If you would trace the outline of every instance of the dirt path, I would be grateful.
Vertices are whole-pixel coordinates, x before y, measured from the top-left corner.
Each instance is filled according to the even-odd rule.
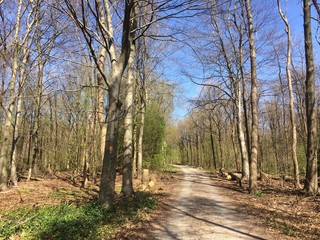
[[[169,200],[162,204],[162,212],[152,219],[145,228],[148,232],[147,239],[179,239],[183,240],[190,239],[224,239],[274,239],[278,238],[263,227],[260,220],[255,218],[247,212],[231,197],[224,194],[226,190],[221,187],[216,186],[210,175],[200,170],[184,166],[176,166],[179,172],[175,177],[176,185],[175,192],[170,193]]]

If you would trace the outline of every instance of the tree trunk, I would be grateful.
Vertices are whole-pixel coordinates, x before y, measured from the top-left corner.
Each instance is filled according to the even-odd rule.
[[[125,130],[123,144],[124,142],[123,172],[122,183],[122,188],[121,193],[125,196],[131,196],[134,192],[132,180],[132,168],[133,146],[133,114],[132,116],[133,108],[133,87],[134,69],[135,47],[132,43],[130,57],[128,63],[128,73],[127,80],[125,88],[126,88],[126,96],[124,106],[126,113],[124,121],[124,128]]]
[[[39,135],[41,116],[41,106],[42,100],[43,82],[42,84],[43,76],[43,71],[44,65],[41,58],[41,60],[39,60],[38,79],[37,92],[36,107],[35,114],[34,118],[35,118],[32,132],[33,146],[33,150],[32,159],[31,163],[29,167],[28,179],[26,180],[30,181],[32,174],[35,174],[36,172],[37,167],[37,163],[39,159]],[[41,52],[40,54],[40,59],[41,57]]]
[[[291,131],[292,145],[292,156],[294,167],[294,174],[295,188],[301,189],[299,174],[299,167],[297,157],[297,134],[295,118],[294,105],[294,99],[291,74],[290,68],[291,64],[291,31],[289,23],[286,16],[284,14],[281,9],[280,0],[278,0],[278,6],[279,12],[286,26],[287,40],[287,53],[286,72],[287,78],[289,91],[290,105],[290,117],[292,132]]]
[[[103,27],[108,26],[109,29],[108,34],[109,39],[108,44],[108,52],[110,57],[111,67],[111,73],[110,80],[106,79],[108,87],[108,100],[107,129],[106,142],[102,170],[99,198],[100,203],[106,206],[108,206],[113,203],[115,192],[115,183],[117,160],[119,125],[119,111],[122,105],[119,100],[120,86],[121,81],[124,71],[127,66],[128,60],[130,56],[131,45],[133,40],[133,36],[135,31],[133,22],[135,21],[134,17],[136,6],[135,0],[125,1],[121,50],[120,54],[117,58],[116,47],[114,44],[114,39],[112,21],[112,15],[108,1],[104,1],[104,7],[101,1],[98,2],[98,9],[102,14],[100,19],[104,25]],[[107,19],[103,19],[106,14]],[[104,35],[107,32],[102,31]]]
[[[19,135],[19,130],[21,123],[21,119],[22,101],[21,96],[18,96],[17,109],[16,114],[16,118],[14,126],[13,136],[12,151],[12,155],[10,167],[10,179],[14,186],[18,186],[17,171],[16,165],[17,161],[17,144],[19,140],[20,136]]]
[[[134,120],[133,127],[133,152],[134,150],[133,157],[133,163],[132,165],[133,171],[132,173],[135,178],[137,178],[137,158],[138,154],[137,133],[137,129],[138,109],[138,102],[137,104],[138,94],[137,87],[135,87],[135,104],[134,111],[133,122]]]
[[[238,133],[240,149],[242,158],[242,178],[249,180],[250,171],[249,170],[249,163],[251,158],[250,147],[249,124],[247,111],[246,94],[246,85],[243,66],[243,47],[242,35],[239,41],[239,62],[240,78],[238,84],[237,95],[238,93],[237,103],[238,129]],[[245,125],[246,135],[245,135],[242,122],[242,110],[243,108],[244,121]]]
[[[89,163],[91,154],[93,147],[92,147],[94,143],[94,119],[91,120],[91,117],[89,111],[87,114],[87,127],[83,129],[85,129],[85,137],[83,145],[84,145],[83,150],[83,157],[82,155],[83,161],[83,166],[82,164],[83,170],[83,177],[82,188],[87,188],[89,180],[88,178],[89,168]],[[89,98],[88,100],[88,96],[86,93],[85,105],[87,105]],[[94,162],[92,165],[92,168],[94,168]]]
[[[98,105],[97,109],[98,113],[97,115],[100,128],[100,153],[102,158],[103,158],[105,149],[106,139],[107,129],[105,111],[104,103],[105,101],[105,97],[104,82],[103,77],[99,71],[97,74],[98,89],[97,87],[97,97]],[[99,65],[100,69],[104,69],[105,68],[106,50],[105,48],[102,48],[99,53],[100,58],[99,59]]]
[[[255,194],[258,188],[257,181],[257,168],[258,146],[258,109],[257,86],[256,62],[255,40],[254,39],[254,33],[253,18],[251,8],[251,0],[245,0],[245,8],[246,6],[249,34],[250,55],[251,73],[251,98],[252,118],[251,141],[251,148],[250,169],[249,190],[251,194]]]
[[[234,154],[236,168],[237,172],[240,171],[239,164],[239,155],[237,145],[235,140],[236,138],[235,134],[236,130],[235,131],[235,126],[231,126],[232,128],[231,139],[232,137],[232,143]]]
[[[86,151],[84,157],[83,155],[84,160],[83,171],[83,177],[82,188],[87,188],[88,186],[88,180],[89,182],[88,177],[89,165],[88,161],[89,153],[89,150],[87,149],[84,150]],[[86,147],[88,147],[87,145]]]
[[[118,84],[109,87],[108,92],[108,108],[107,117],[108,115],[107,124],[107,132],[103,163],[101,177],[100,189],[99,194],[99,200],[101,204],[108,206],[113,202],[115,194],[115,183],[117,160],[118,131],[119,119],[119,110],[121,105],[118,99],[119,89],[119,81],[120,83],[119,74],[119,70],[113,68],[113,75],[117,74],[117,76],[111,76],[116,78],[113,82]]]
[[[211,116],[209,116],[209,122],[210,126],[209,124],[210,130],[210,141],[211,145],[212,157],[212,161],[214,169],[217,169],[217,165],[215,153],[214,141],[213,132],[212,123]]]
[[[225,168],[225,163],[223,153],[223,143],[221,130],[220,123],[218,126],[218,140],[219,144],[220,160],[221,166],[219,167],[224,168]]]
[[[307,151],[306,155],[307,159],[306,178],[304,189],[308,192],[313,193],[318,193],[317,163],[317,116],[315,96],[315,83],[314,70],[313,47],[312,43],[311,20],[311,13],[310,0],[303,0],[304,24],[305,51],[306,67],[306,98],[307,132]]]
[[[238,86],[237,108],[237,121],[238,137],[239,141],[240,149],[242,160],[242,178],[248,180],[249,178],[249,165],[247,149],[244,133],[242,122],[242,96],[241,85],[241,81],[239,81]]]
[[[21,93],[22,95],[22,90],[25,80],[26,76],[25,76],[27,61],[29,54],[30,53],[29,48],[25,48],[23,54],[23,58],[20,70],[19,82],[19,86],[17,96],[17,109],[15,118],[15,122],[13,132],[12,153],[11,161],[10,166],[10,179],[14,186],[17,186],[18,182],[17,175],[17,170],[16,166],[17,160],[17,144],[20,138],[19,133],[19,131],[21,124],[22,98]]]
[[[22,0],[19,1],[17,16],[17,21],[15,27],[14,47],[12,61],[12,69],[11,76],[9,84],[9,98],[8,107],[6,112],[5,123],[2,131],[3,139],[0,154],[0,191],[6,190],[7,186],[8,170],[8,166],[11,154],[10,152],[11,142],[10,140],[12,131],[13,117],[15,105],[16,98],[15,91],[16,81],[18,70],[19,64],[18,66],[19,52],[19,36],[20,24],[21,16]]]
[[[200,158],[199,142],[199,137],[198,130],[196,130],[195,140],[196,142],[195,141],[196,153],[196,159],[195,166],[199,166]],[[195,124],[198,125],[198,124],[199,123]]]
[[[138,149],[137,174],[139,180],[142,180],[142,174],[143,168],[142,170],[143,152],[143,142],[144,126],[145,120],[146,104],[145,100],[146,102],[145,96],[144,89],[142,89],[141,109],[141,116],[139,134],[138,145]]]

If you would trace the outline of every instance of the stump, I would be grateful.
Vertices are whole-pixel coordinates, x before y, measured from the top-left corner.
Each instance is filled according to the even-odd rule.
[[[144,183],[148,184],[149,180],[149,170],[147,169],[143,169],[142,179],[142,183]]]

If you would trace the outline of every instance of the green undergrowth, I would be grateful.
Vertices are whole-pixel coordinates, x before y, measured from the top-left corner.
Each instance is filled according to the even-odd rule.
[[[79,205],[69,204],[64,204],[57,206],[31,207],[25,207],[6,213],[0,213],[0,239],[66,239],[70,240],[77,239],[112,239],[112,233],[122,226],[128,221],[136,222],[143,219],[151,209],[155,209],[156,202],[149,193],[137,192],[134,197],[122,200],[107,209],[95,202],[90,202]]]
[[[167,164],[162,167],[162,171],[167,172],[174,172],[178,169],[176,167],[171,164]]]

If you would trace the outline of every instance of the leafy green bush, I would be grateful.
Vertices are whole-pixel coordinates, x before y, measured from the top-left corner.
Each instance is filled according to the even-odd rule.
[[[165,118],[164,114],[159,111],[159,106],[156,105],[158,104],[150,104],[147,108],[146,113],[144,133],[143,144],[143,152],[146,159],[151,159],[157,154],[161,153],[161,152],[165,138],[165,129],[166,125]]]
[[[144,167],[152,170],[161,170],[163,168],[164,164],[164,156],[161,154],[155,154],[152,158],[146,159],[145,158]]]

